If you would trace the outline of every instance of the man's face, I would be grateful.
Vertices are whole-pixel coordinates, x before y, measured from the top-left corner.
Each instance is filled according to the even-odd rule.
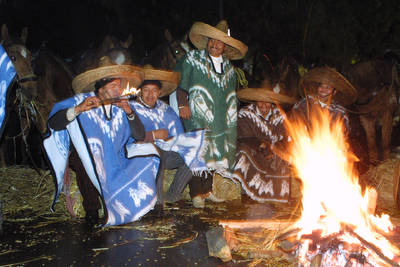
[[[257,103],[256,104],[259,111],[264,118],[269,112],[272,106],[272,103],[261,101],[257,101]]]
[[[213,39],[209,39],[207,45],[207,49],[209,54],[214,57],[218,57],[222,55],[224,51],[225,47],[225,44],[221,41]]]
[[[161,91],[161,90],[158,85],[154,84],[147,84],[141,87],[141,97],[144,103],[152,107],[154,107],[154,106],[160,95]]]
[[[104,100],[105,99],[119,97],[122,93],[123,90],[121,88],[121,81],[120,79],[116,79],[108,83],[101,88],[100,87],[99,92],[98,94],[100,98],[100,99]]]
[[[335,95],[336,92],[334,88],[331,86],[327,84],[321,83],[323,84],[320,84],[317,90],[318,96],[318,97],[321,101],[325,103],[328,102],[329,98],[334,95]]]

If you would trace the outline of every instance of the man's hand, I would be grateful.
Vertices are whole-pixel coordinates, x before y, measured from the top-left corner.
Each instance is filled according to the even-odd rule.
[[[265,156],[269,154],[270,147],[268,143],[266,142],[261,142],[261,143],[258,148],[258,151],[262,153]]]
[[[168,131],[165,129],[159,129],[157,130],[153,130],[152,132],[155,140],[156,139],[161,139],[165,141],[168,139]]]
[[[179,107],[179,116],[184,119],[190,119],[191,113],[190,108],[187,106],[183,106]]]
[[[127,115],[131,115],[133,112],[133,111],[129,104],[128,99],[121,99],[120,101],[114,102],[114,106],[115,105],[119,107],[124,110],[124,111]]]
[[[75,107],[75,113],[79,114],[85,111],[87,111],[93,108],[95,108],[101,105],[101,100],[96,96],[90,96],[92,97],[87,97],[84,101]]]

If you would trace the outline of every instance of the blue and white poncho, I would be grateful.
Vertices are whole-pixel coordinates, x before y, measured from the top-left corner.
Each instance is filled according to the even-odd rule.
[[[68,124],[66,130],[56,131],[50,128],[50,134],[44,141],[44,145],[57,179],[57,188],[54,201],[56,201],[61,191],[68,160],[70,141],[73,143],[90,179],[103,198],[108,215],[106,225],[116,225],[128,223],[137,220],[153,208],[156,202],[156,178],[160,160],[147,150],[142,148],[141,157],[127,158],[125,146],[135,141],[131,136],[129,124],[124,111],[118,107],[111,105],[112,119],[106,120],[102,107],[95,108],[82,113],[74,120]],[[93,96],[93,92],[84,94],[80,94],[55,104],[51,112],[50,117],[59,111],[80,104],[86,97]]]
[[[205,136],[205,131],[203,130],[194,131],[185,133],[180,119],[172,108],[161,100],[157,100],[154,108],[149,108],[136,101],[132,101],[131,104],[135,112],[139,117],[145,128],[146,132],[160,129],[164,129],[168,130],[170,140],[166,141],[158,139],[153,143],[164,151],[173,151],[179,153],[184,160],[187,166],[194,172],[200,173],[209,169],[206,164],[204,157],[207,149],[207,144]],[[127,146],[129,157],[132,147],[136,147],[136,144]]]
[[[11,60],[8,56],[4,48],[0,45],[0,137],[1,137],[4,127],[4,123],[6,112],[6,101],[8,88],[16,75],[16,71],[13,65]]]

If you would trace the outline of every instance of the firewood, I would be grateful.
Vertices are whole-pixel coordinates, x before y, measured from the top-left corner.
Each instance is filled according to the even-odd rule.
[[[345,227],[345,231],[349,233],[351,235],[359,240],[362,245],[377,255],[382,261],[390,266],[396,267],[400,267],[400,265],[392,260],[393,259],[390,259],[382,253],[380,249],[373,244],[369,242],[353,231],[353,230],[349,225],[348,227],[344,226]]]
[[[296,222],[292,221],[276,220],[266,219],[257,219],[253,220],[220,220],[218,223],[224,227],[228,227],[233,229],[237,229],[239,228],[243,229],[248,228],[264,228],[270,230],[276,230],[280,231],[290,227],[291,226]]]
[[[396,207],[399,208],[400,208],[400,202],[398,198],[399,193],[400,179],[400,161],[396,162],[394,171],[393,176],[393,195],[395,202]]]

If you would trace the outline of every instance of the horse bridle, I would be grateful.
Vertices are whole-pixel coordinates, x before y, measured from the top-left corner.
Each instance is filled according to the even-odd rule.
[[[27,101],[27,97],[22,92],[28,90],[23,84],[27,82],[32,82],[37,81],[37,77],[32,71],[32,73],[25,75],[21,77],[17,72],[15,81],[17,85],[16,92],[16,98],[18,101],[18,115],[20,123],[21,132],[15,136],[10,137],[6,136],[7,137],[13,139],[15,143],[15,138],[21,136],[24,143],[27,154],[31,161],[35,170],[40,174],[40,172],[34,161],[29,149],[29,146],[27,140],[27,133],[30,127],[31,115],[36,119],[37,113],[37,109],[35,104],[33,100],[31,101]],[[22,118],[24,113],[27,117],[28,124],[24,126]],[[4,46],[6,51],[15,44],[9,44]],[[16,45],[21,45],[20,43]],[[31,121],[34,123],[36,121]]]

